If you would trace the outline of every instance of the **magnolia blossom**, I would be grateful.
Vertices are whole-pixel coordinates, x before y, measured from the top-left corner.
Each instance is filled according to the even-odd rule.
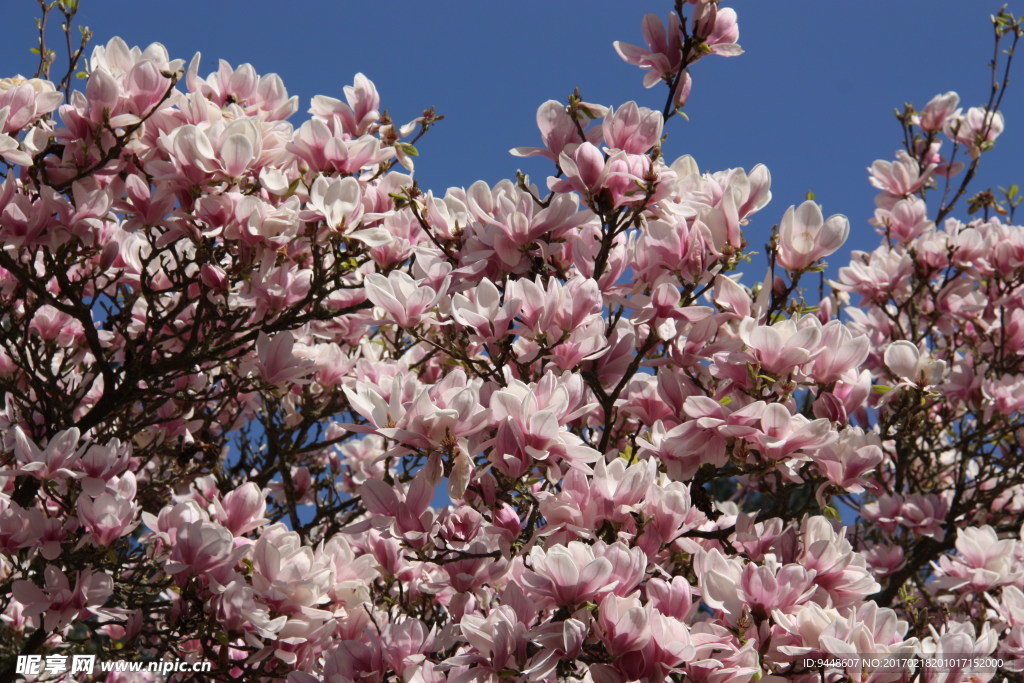
[[[958,105],[960,97],[953,91],[933,97],[921,112],[919,120],[921,128],[928,131],[937,131],[941,130]]]
[[[843,245],[849,233],[849,221],[844,215],[833,215],[824,221],[819,204],[807,200],[797,208],[791,206],[783,216],[780,226],[777,259],[780,265],[792,271],[802,271],[815,263],[820,259],[833,253]]]
[[[911,195],[923,187],[927,186],[935,170],[934,165],[930,165],[922,171],[917,161],[911,157],[906,151],[900,150],[897,154],[897,161],[892,162],[881,160],[875,161],[869,169],[871,175],[870,181],[873,186],[896,197],[903,197]]]
[[[1002,113],[981,107],[970,107],[965,114],[958,108],[946,121],[943,129],[947,136],[956,142],[975,149],[982,143],[994,141],[1002,132],[1005,125]]]
[[[669,13],[667,27],[655,14],[647,14],[644,18],[642,25],[643,36],[647,44],[647,49],[617,40],[614,46],[622,59],[645,70],[644,87],[651,88],[661,80],[670,78],[678,70],[682,59],[681,28],[680,18],[674,13]]]
[[[594,547],[574,540],[566,545],[559,545],[546,550],[536,546],[530,553],[530,571],[522,575],[524,587],[558,605],[575,605],[595,598],[613,590],[621,579],[615,572],[615,568],[608,558],[595,555]]]
[[[106,574],[85,570],[76,575],[73,588],[68,576],[54,565],[49,564],[44,571],[45,582],[42,588],[28,581],[16,581],[12,588],[13,597],[23,606],[23,616],[32,619],[42,615],[42,625],[47,631],[62,630],[80,617],[102,613],[101,607],[114,591],[114,583],[112,577]]]
[[[901,340],[892,343],[886,350],[884,356],[886,365],[894,375],[902,380],[901,384],[917,387],[933,386],[941,382],[945,372],[945,361],[934,359],[925,354],[921,353],[917,346],[910,342]]]
[[[9,475],[26,474],[44,480],[60,477],[78,477],[77,473],[67,468],[79,459],[81,453],[78,449],[80,430],[74,427],[60,432],[51,438],[44,449],[40,449],[24,432],[19,425],[7,435],[6,439],[14,451],[19,465],[18,469],[8,473]]]
[[[367,276],[365,283],[367,298],[390,314],[398,324],[404,327],[414,327],[421,322],[432,307],[436,304],[442,293],[430,287],[419,284],[410,275],[399,271],[386,277],[375,273]]]

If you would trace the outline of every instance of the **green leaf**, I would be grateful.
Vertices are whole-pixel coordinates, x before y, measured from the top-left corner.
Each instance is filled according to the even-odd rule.
[[[296,192],[302,178],[296,178],[290,183],[287,191],[283,198],[288,198],[292,196]]]
[[[884,385],[874,385],[871,390],[879,394],[883,394],[883,395],[892,391],[892,387]]]
[[[816,195],[815,194],[812,190],[808,190],[806,194],[806,200],[811,201],[815,200]]]
[[[418,157],[418,151],[416,147],[411,144],[407,143],[400,143],[402,142],[396,144],[396,146],[409,156]]]

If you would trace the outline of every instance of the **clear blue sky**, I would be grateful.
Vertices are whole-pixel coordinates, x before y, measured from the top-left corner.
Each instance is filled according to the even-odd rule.
[[[562,100],[578,85],[586,100],[614,106],[634,98],[642,105],[661,107],[663,91],[642,89],[640,71],[621,62],[610,46],[613,40],[641,43],[639,25],[645,11],[666,15],[672,2],[446,0],[442,2],[212,2],[193,0],[163,3],[116,0],[82,0],[81,21],[93,29],[98,43],[118,34],[131,44],[165,43],[172,56],[188,60],[197,50],[203,53],[202,75],[216,69],[217,59],[252,63],[260,73],[277,72],[305,110],[314,93],[341,97],[341,89],[360,70],[374,81],[396,121],[410,120],[431,104],[447,117],[422,143],[416,172],[423,186],[438,190],[483,179],[492,183],[522,168],[540,184],[551,169],[546,161],[513,159],[506,151],[513,146],[538,144],[534,111],[547,98]],[[875,243],[870,218],[874,192],[867,183],[865,168],[876,158],[892,158],[900,133],[891,110],[907,100],[922,106],[934,94],[956,89],[966,107],[983,104],[987,96],[987,60],[992,57],[988,13],[998,10],[999,1],[919,0],[844,2],[821,0],[738,0],[722,3],[738,10],[744,56],[731,59],[709,57],[696,66],[688,121],[673,120],[666,156],[691,153],[705,170],[766,164],[772,172],[774,200],[752,224],[749,238],[758,248],[786,208],[812,189],[827,214],[841,212],[851,217],[851,246],[870,249]],[[988,185],[1024,184],[1024,69],[1004,101],[1007,129],[985,161],[980,179]],[[5,40],[0,43],[3,76],[34,71],[33,0],[5,0]],[[1009,10],[1024,12],[1024,0],[1013,0]],[[761,278],[749,273],[747,284]]]

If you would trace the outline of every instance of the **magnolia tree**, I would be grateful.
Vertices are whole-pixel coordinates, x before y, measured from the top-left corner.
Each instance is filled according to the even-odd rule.
[[[83,90],[72,89],[84,39],[59,83],[48,78],[56,60],[40,37],[40,74],[0,80],[0,647],[6,679],[60,677],[17,667],[18,656],[210,662],[201,680],[374,681],[949,681],[1020,680],[1024,666],[1024,227],[1011,225],[1017,198],[972,188],[976,168],[1005,125],[999,107],[1022,23],[1004,12],[993,17],[998,58],[989,101],[963,108],[954,92],[899,112],[903,149],[870,167],[880,245],[824,279],[823,260],[845,243],[849,221],[810,202],[771,210],[768,169],[706,171],[692,157],[663,158],[666,124],[688,101],[692,66],[705,57],[739,55],[737,14],[711,0],[690,0],[642,21],[643,45],[615,44],[620,57],[643,70],[645,86],[668,85],[661,107],[547,101],[537,111],[541,145],[512,151],[552,161],[552,175],[424,193],[412,177],[415,142],[440,118],[431,111],[404,126],[388,118],[372,82],[358,74],[342,100],[315,96],[304,119],[279,78],[224,63],[204,78],[198,58],[186,65],[157,44],[139,50],[116,38],[90,53]],[[764,235],[775,220],[768,246],[749,245],[743,231],[752,219]],[[72,23],[76,2],[43,4]]]

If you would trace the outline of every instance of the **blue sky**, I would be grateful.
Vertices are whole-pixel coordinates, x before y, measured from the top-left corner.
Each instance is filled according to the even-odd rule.
[[[82,0],[81,18],[101,43],[118,34],[132,44],[165,43],[173,57],[188,59],[198,50],[203,54],[202,74],[215,70],[218,59],[252,63],[260,73],[278,72],[305,111],[312,94],[340,95],[358,70],[373,79],[395,120],[410,120],[431,104],[447,117],[421,144],[417,172],[421,185],[438,190],[483,179],[492,183],[522,168],[540,185],[551,168],[546,162],[511,158],[507,149],[539,142],[533,118],[538,104],[550,98],[562,100],[578,85],[587,101],[614,106],[634,98],[642,105],[661,107],[663,90],[643,90],[640,71],[622,62],[610,47],[613,40],[641,43],[639,25],[645,11],[665,15],[672,2],[545,1],[505,2],[454,0],[436,3],[408,2],[215,3],[186,0],[170,4],[117,0]],[[870,224],[874,196],[864,169],[876,158],[892,158],[900,135],[892,110],[907,100],[921,106],[935,94],[956,89],[966,107],[985,103],[991,45],[988,17],[1001,3],[984,0],[914,0],[857,2],[736,0],[722,3],[738,10],[744,56],[731,59],[709,57],[696,66],[688,121],[675,119],[669,127],[668,158],[690,152],[705,170],[766,164],[772,172],[774,201],[752,223],[748,239],[759,248],[788,205],[800,202],[813,189],[826,214],[845,213],[851,218],[851,248],[872,248],[876,241]],[[1007,130],[984,160],[980,181],[986,185],[1024,184],[1024,73],[1021,69],[1004,102]],[[5,5],[6,38],[0,45],[3,75],[32,72],[35,1],[9,0]],[[1014,0],[1008,9],[1022,13],[1024,1]],[[760,279],[760,274],[749,273],[747,284]]]

